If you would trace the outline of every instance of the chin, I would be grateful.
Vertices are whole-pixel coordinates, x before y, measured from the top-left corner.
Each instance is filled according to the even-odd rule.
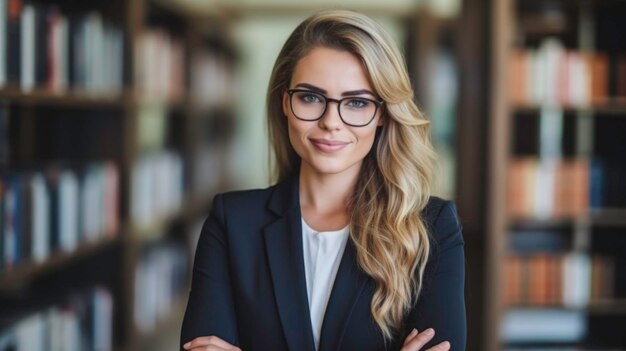
[[[313,160],[304,160],[315,172],[322,174],[337,174],[347,170],[357,165],[355,164],[349,164],[344,161],[337,160],[333,159],[321,159],[317,158]]]

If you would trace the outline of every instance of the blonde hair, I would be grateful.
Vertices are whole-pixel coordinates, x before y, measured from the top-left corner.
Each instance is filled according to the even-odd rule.
[[[275,156],[274,179],[279,182],[289,178],[299,165],[299,158],[289,142],[287,123],[282,111],[282,97],[289,85],[296,64],[315,47],[325,47],[348,51],[360,58],[376,93],[384,100],[383,126],[378,128],[372,149],[364,158],[359,177],[350,201],[350,237],[356,248],[358,266],[376,282],[376,288],[371,305],[372,318],[380,328],[386,341],[393,339],[403,326],[403,320],[419,295],[430,248],[427,228],[420,214],[430,198],[436,156],[430,141],[430,125],[413,101],[413,93],[402,55],[391,38],[380,25],[365,15],[345,10],[326,10],[309,17],[297,27],[287,40],[278,56],[271,75],[267,97],[268,129]]]

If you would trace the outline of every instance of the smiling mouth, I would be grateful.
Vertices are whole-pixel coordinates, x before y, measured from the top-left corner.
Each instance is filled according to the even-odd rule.
[[[333,152],[341,150],[349,144],[349,142],[338,141],[336,140],[318,139],[310,138],[312,145],[322,152]]]

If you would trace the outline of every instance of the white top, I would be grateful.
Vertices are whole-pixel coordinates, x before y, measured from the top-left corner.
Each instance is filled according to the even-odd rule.
[[[303,238],[303,247],[306,282],[310,309],[311,321],[315,343],[315,349],[318,350],[321,330],[324,315],[328,301],[348,237],[349,229],[349,225],[337,231],[324,231],[320,232],[313,229],[302,218]]]

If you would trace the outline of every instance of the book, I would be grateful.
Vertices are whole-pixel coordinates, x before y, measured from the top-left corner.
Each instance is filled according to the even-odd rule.
[[[586,335],[587,327],[587,322],[584,312],[573,310],[543,309],[519,309],[517,310],[510,310],[505,313],[501,327],[501,338],[504,342],[513,343],[533,342],[536,343],[573,343],[582,341]]]
[[[20,20],[21,22],[22,0],[7,0],[6,23],[7,41],[6,46],[7,58],[6,70],[7,76],[7,84],[19,86],[20,82],[21,62],[21,47],[20,43],[21,33],[20,34],[21,28]]]
[[[540,42],[538,48],[517,48],[513,50],[509,58],[509,74],[511,78],[509,83],[510,101],[516,106],[545,106],[584,107],[604,104],[608,102],[611,95],[620,96],[620,87],[613,93],[610,89],[610,80],[612,76],[620,76],[621,67],[618,63],[614,69],[610,63],[614,58],[606,52],[595,52],[566,49],[560,41],[554,38],[547,38]],[[621,56],[615,58],[618,62]]]
[[[8,37],[7,28],[7,20],[8,0],[0,0],[0,88],[7,84],[7,55],[8,57],[7,48],[7,35]]]
[[[0,331],[0,350],[59,351],[71,351],[88,350],[111,351],[113,343],[113,315],[114,301],[108,288],[97,286],[85,291],[80,291],[54,305],[46,307],[38,311],[30,312],[5,330]]]

